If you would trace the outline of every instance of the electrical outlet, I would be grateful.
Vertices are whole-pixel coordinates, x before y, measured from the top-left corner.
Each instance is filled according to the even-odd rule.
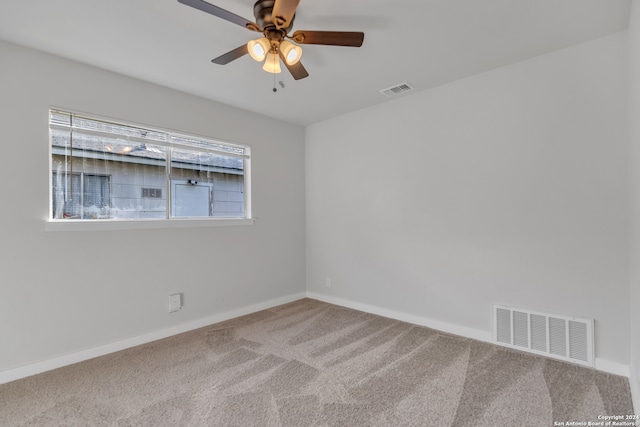
[[[325,284],[325,285],[327,288],[331,288],[332,286],[332,281],[330,277],[326,277]]]
[[[179,311],[181,308],[181,293],[178,293],[174,294],[170,294],[169,297],[169,306],[168,308],[170,313],[173,312]]]

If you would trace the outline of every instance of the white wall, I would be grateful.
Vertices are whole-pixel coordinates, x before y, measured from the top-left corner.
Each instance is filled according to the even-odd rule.
[[[627,130],[627,34],[622,33],[508,66],[310,126],[306,132],[307,287],[311,293],[434,320],[462,330],[476,330],[479,337],[490,335],[492,302],[555,314],[596,318],[596,358],[622,366],[629,365],[628,207]],[[332,278],[332,288],[325,287],[326,277]]]
[[[640,118],[640,3],[636,0],[632,4],[628,34],[629,40],[629,78],[630,157],[631,182],[630,213],[631,224],[630,243],[630,264],[631,278],[630,285],[631,339],[631,386],[635,399],[634,404],[636,413],[640,414],[640,267]]]
[[[2,185],[0,223],[0,371],[189,323],[220,313],[305,292],[304,187],[304,129],[233,108],[0,41],[0,118],[2,130],[0,180]],[[251,145],[253,158],[253,213],[259,219],[251,226],[203,228],[88,232],[45,232],[44,221],[48,214],[49,157],[48,140],[48,109],[51,105]],[[178,291],[184,294],[184,308],[175,314],[167,314],[168,293]]]

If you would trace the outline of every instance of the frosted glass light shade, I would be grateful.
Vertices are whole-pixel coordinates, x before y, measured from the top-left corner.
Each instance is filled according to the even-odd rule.
[[[281,72],[280,61],[278,55],[274,53],[268,53],[265,61],[263,66],[263,70],[267,71],[267,72],[276,74]]]
[[[302,48],[288,41],[285,40],[280,43],[280,50],[288,65],[293,65],[300,61],[302,53]]]
[[[262,62],[266,56],[270,49],[270,43],[267,38],[263,37],[258,39],[249,41],[247,44],[248,51],[250,55],[254,60],[258,62]]]

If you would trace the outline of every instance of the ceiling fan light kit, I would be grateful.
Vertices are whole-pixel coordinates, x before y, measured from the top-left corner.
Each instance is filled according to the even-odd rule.
[[[281,73],[279,62],[280,61],[278,52],[282,52],[283,59],[287,65],[293,65],[299,62],[302,55],[302,48],[288,41],[284,40],[273,46],[271,41],[265,37],[251,40],[247,43],[248,52],[252,59],[258,62],[264,61],[263,70],[272,73]]]
[[[263,68],[264,71],[275,74],[281,73],[280,61],[277,54],[269,52],[264,63]]]
[[[248,42],[212,60],[216,64],[225,65],[234,60],[248,54],[256,61],[260,62],[264,61],[263,70],[273,74],[281,72],[280,58],[295,80],[303,79],[309,75],[300,61],[303,48],[285,39],[289,38],[299,44],[308,44],[342,46],[360,47],[364,39],[364,32],[312,31],[297,31],[289,37],[289,33],[292,29],[299,0],[257,0],[254,6],[255,23],[202,0],[178,0],[178,2],[184,4],[246,28],[251,31],[261,32],[264,36]]]
[[[265,58],[270,50],[270,43],[267,38],[263,37],[255,40],[252,40],[247,43],[247,47],[250,55],[254,60],[258,62],[262,62]]]
[[[279,48],[285,60],[288,65],[293,65],[299,62],[302,55],[302,48],[284,39],[280,44]]]

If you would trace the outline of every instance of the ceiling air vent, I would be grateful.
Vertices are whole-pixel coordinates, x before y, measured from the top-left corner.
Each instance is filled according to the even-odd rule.
[[[404,82],[389,88],[381,90],[380,92],[388,97],[392,97],[395,96],[414,90],[415,88],[408,83]]]

